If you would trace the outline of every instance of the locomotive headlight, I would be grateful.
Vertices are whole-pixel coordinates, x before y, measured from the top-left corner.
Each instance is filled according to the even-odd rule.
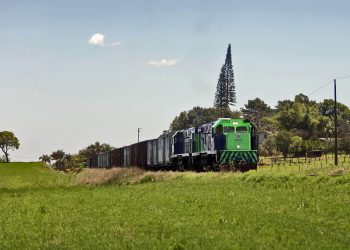
[[[240,148],[240,145],[237,145],[237,148]]]

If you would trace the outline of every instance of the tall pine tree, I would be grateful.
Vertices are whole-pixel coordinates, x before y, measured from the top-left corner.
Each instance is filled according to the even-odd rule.
[[[229,109],[229,105],[234,106],[236,103],[236,96],[235,89],[234,76],[232,64],[231,47],[231,45],[229,44],[224,65],[222,66],[218,81],[217,86],[215,97],[214,105],[216,108],[225,109]]]

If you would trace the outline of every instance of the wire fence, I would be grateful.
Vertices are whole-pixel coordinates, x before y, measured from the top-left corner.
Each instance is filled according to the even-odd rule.
[[[338,166],[335,166],[335,162],[334,155],[329,154],[325,154],[319,157],[286,157],[288,158],[280,157],[261,157],[258,165],[257,172],[268,172],[266,171],[274,172],[305,172],[311,174],[309,175],[316,174],[323,171],[322,170],[330,172],[337,169],[343,168],[350,171],[350,155],[343,154],[338,156]]]

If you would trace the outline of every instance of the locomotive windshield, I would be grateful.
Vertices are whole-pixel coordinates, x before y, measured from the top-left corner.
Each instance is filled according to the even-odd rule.
[[[243,126],[240,126],[236,128],[236,132],[239,133],[243,133],[247,132],[247,127]]]
[[[224,132],[227,133],[234,132],[234,127],[224,127]]]

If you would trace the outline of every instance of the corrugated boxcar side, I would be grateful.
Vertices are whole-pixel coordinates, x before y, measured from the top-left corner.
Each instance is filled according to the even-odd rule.
[[[144,141],[137,144],[137,166],[143,167],[147,166],[147,141]]]
[[[124,148],[118,148],[117,151],[118,157],[117,166],[124,166]]]
[[[152,165],[157,165],[158,163],[158,159],[157,154],[158,156],[157,143],[157,139],[154,139],[152,142]]]
[[[126,147],[123,147],[123,166],[127,166],[127,151]]]
[[[130,165],[132,166],[145,167],[147,164],[147,141],[143,141],[132,145],[130,147],[130,154],[131,152],[130,161]]]
[[[158,149],[157,157],[158,155],[157,163],[160,164],[164,164],[164,137],[162,134],[161,136],[157,138],[157,151]]]
[[[165,164],[169,165],[171,162],[171,147],[172,149],[171,142],[172,138],[170,134],[169,134],[165,136],[165,144],[164,142],[165,149],[164,147],[165,155],[165,160],[164,158]]]
[[[99,169],[102,165],[102,157],[100,152],[97,156],[97,166]]]
[[[135,144],[130,145],[130,165],[132,166],[136,166],[137,158],[137,143]]]
[[[148,140],[150,141],[147,141],[147,166],[151,166],[152,164],[152,140]]]
[[[95,156],[89,157],[87,160],[87,166],[90,168],[96,168],[97,166],[97,161],[98,157],[96,154]]]
[[[123,148],[118,148],[111,151],[111,153],[110,158],[111,156],[110,162],[111,160],[111,167],[123,166],[124,157],[123,155],[124,153]]]
[[[110,152],[108,152],[110,151],[98,154],[98,167],[103,168],[111,167],[110,166]]]
[[[124,149],[124,166],[130,166],[130,146],[125,146]]]
[[[163,134],[165,135],[161,135],[157,140],[157,151],[158,149],[157,156],[158,158],[157,163],[159,164],[166,165],[170,164],[171,160],[170,155],[171,157],[171,144],[172,138],[170,134]]]

